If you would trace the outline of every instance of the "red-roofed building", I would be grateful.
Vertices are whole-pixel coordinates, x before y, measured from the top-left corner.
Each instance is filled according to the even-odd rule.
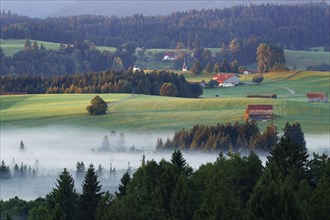
[[[273,114],[272,109],[273,111],[273,106],[271,105],[248,105],[244,115],[245,119],[249,119],[264,120],[268,120],[273,118]]]
[[[219,87],[232,87],[239,84],[240,83],[239,76],[238,76],[235,74],[228,74],[220,73],[215,75],[214,75],[213,79],[217,81],[219,83]]]
[[[309,102],[328,102],[328,97],[327,93],[307,93],[306,96],[307,97]]]

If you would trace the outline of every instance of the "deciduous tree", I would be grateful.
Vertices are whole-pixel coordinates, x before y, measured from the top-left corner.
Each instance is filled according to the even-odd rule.
[[[177,96],[177,89],[175,85],[171,83],[165,83],[161,86],[160,91],[160,95],[163,96],[170,96],[174,97]]]
[[[87,106],[86,110],[92,115],[100,115],[105,114],[108,107],[106,102],[100,97],[97,94],[91,101],[91,105]]]

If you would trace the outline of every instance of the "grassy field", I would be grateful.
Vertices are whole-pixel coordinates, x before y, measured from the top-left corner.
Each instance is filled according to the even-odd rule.
[[[12,56],[17,52],[24,49],[25,39],[0,39],[0,44],[6,56]],[[60,44],[59,43],[55,43],[42,41],[37,41],[40,48],[41,42],[45,48],[48,49],[58,50],[60,48]],[[35,40],[31,40],[32,44],[34,41]]]
[[[314,65],[318,65],[323,63],[328,64],[329,64],[330,60],[330,52],[318,51],[307,51],[289,50],[285,50],[285,56],[287,65],[292,68],[296,69],[305,70],[307,66]]]
[[[6,56],[12,56],[17,52],[24,49],[25,39],[0,39],[0,45],[4,52]],[[60,43],[47,42],[43,41],[37,41],[37,42],[40,48],[41,43],[46,49],[50,49],[57,50],[60,48]],[[112,47],[98,46],[97,48],[100,50],[105,50],[113,52],[116,51],[116,48]],[[34,41],[35,40],[31,40],[32,44]]]
[[[289,78],[271,82],[266,82],[260,85],[245,85],[232,88],[223,88],[204,90],[203,98],[191,99],[139,95],[121,94],[101,94],[102,99],[109,101],[126,100],[121,102],[116,102],[109,109],[109,113],[101,116],[89,116],[85,109],[95,94],[75,94],[41,95],[1,96],[0,113],[1,130],[12,127],[21,127],[66,126],[110,129],[124,131],[173,131],[183,128],[189,128],[195,124],[215,124],[219,122],[227,122],[244,121],[243,115],[247,104],[273,104],[276,116],[273,121],[258,123],[261,129],[273,122],[280,130],[287,121],[293,122],[297,121],[301,123],[305,133],[329,133],[330,108],[329,103],[308,103],[305,96],[305,91],[316,91],[329,92],[329,73],[315,72],[303,72]],[[245,98],[246,93],[261,94],[278,93],[279,99],[257,99]],[[285,87],[293,89],[295,93],[290,95]],[[276,78],[274,75],[267,78]],[[214,96],[219,93],[219,97]]]

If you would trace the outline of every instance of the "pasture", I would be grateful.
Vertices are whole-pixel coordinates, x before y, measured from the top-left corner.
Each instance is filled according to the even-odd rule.
[[[330,60],[330,52],[318,51],[310,51],[290,50],[284,50],[284,52],[286,60],[286,64],[290,67],[294,69],[305,70],[308,66],[315,65],[319,65],[323,63],[328,64],[329,64]]]
[[[262,130],[271,123],[277,125],[279,129],[283,128],[286,121],[293,122],[300,122],[305,132],[314,134],[329,133],[330,108],[328,103],[308,103],[305,95],[305,91],[314,91],[329,92],[329,73],[315,72],[303,72],[289,78],[273,82],[266,82],[259,85],[246,85],[230,88],[205,89],[202,97],[198,99],[192,99],[139,95],[121,94],[99,94],[104,100],[114,102],[109,108],[109,113],[101,116],[89,116],[85,109],[95,94],[74,94],[1,96],[0,114],[1,129],[21,127],[65,126],[82,127],[96,129],[100,128],[110,130],[144,132],[149,131],[168,131],[173,132],[182,128],[190,129],[194,124],[206,124],[213,125],[219,123],[233,122],[237,121],[244,122],[243,115],[247,104],[273,104],[275,116],[274,120],[266,122],[257,122]],[[275,99],[246,98],[246,93],[261,94],[268,94],[277,93],[279,98]],[[282,87],[289,87],[294,90],[295,94],[289,94],[287,89]],[[219,97],[215,97],[214,93],[219,93]]]
[[[6,56],[12,56],[19,51],[24,49],[25,39],[0,39],[0,44],[3,51]],[[41,43],[46,49],[50,49],[57,50],[60,48],[60,44],[58,43],[49,42],[41,41],[37,41],[37,42],[40,48]],[[33,41],[35,40],[31,40],[31,43],[35,42]]]
[[[0,45],[6,56],[12,56],[19,51],[24,49],[25,39],[0,39]],[[40,48],[41,43],[47,49],[58,50],[60,47],[60,43],[41,41],[38,40],[36,41],[38,44]],[[103,51],[104,50],[112,52],[115,52],[116,50],[117,49],[113,47],[97,46],[98,49]],[[34,41],[34,40],[30,40],[32,44]]]

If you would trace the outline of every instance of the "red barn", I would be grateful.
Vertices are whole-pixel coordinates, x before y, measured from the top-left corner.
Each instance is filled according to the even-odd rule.
[[[268,120],[273,118],[273,114],[272,109],[273,111],[273,106],[271,105],[248,105],[248,106],[245,112],[245,119],[249,119],[264,120]]]
[[[306,96],[307,97],[309,102],[328,102],[328,97],[327,93],[307,93]]]

